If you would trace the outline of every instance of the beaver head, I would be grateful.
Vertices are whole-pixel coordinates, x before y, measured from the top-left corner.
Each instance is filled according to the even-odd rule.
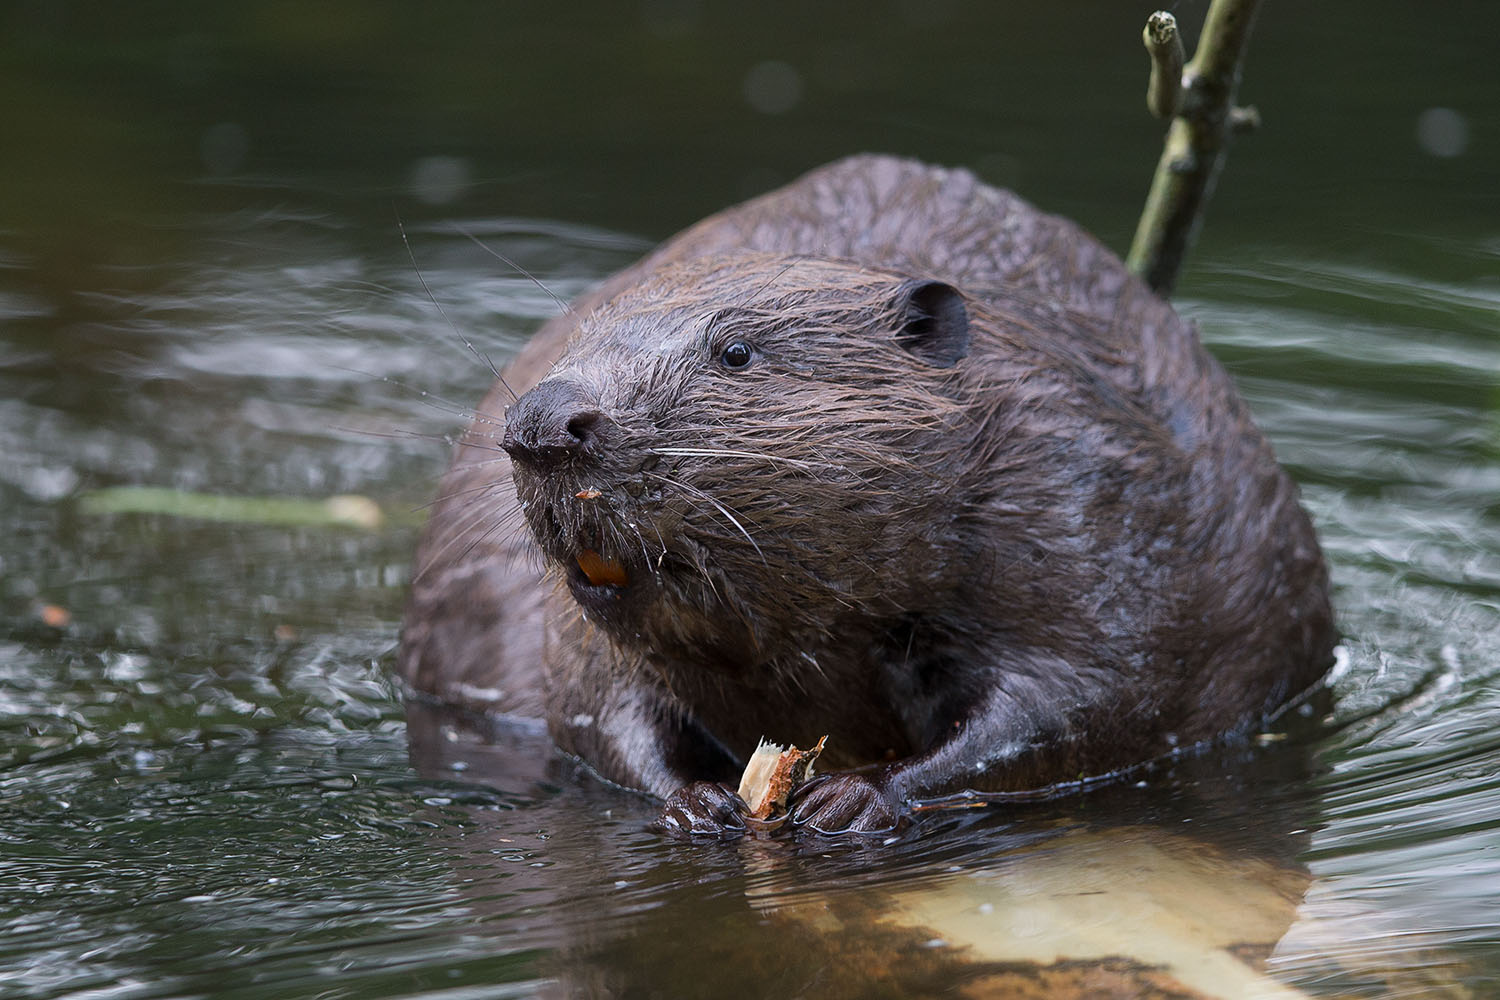
[[[503,441],[529,528],[587,617],[625,648],[735,668],[849,637],[836,623],[911,612],[943,599],[964,555],[955,540],[956,507],[967,418],[963,360],[970,349],[970,321],[963,295],[947,284],[842,262],[781,255],[747,254],[684,262],[661,270],[585,317],[549,376],[509,408]]]

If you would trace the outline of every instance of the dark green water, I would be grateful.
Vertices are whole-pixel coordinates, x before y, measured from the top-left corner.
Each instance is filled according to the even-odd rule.
[[[1161,130],[1141,109],[1146,69],[1137,38],[1149,4],[716,5],[656,0],[593,5],[217,4],[0,3],[0,995],[24,998],[630,995],[933,995],[963,979],[963,953],[909,947],[853,911],[952,875],[1023,874],[1051,849],[1060,823],[1146,844],[1188,834],[1229,858],[1261,857],[1302,874],[1297,917],[1268,963],[1278,981],[1317,996],[1494,995],[1500,966],[1500,7],[1484,3],[1268,3],[1252,48],[1245,90],[1267,127],[1237,144],[1176,301],[1231,369],[1303,491],[1331,558],[1348,653],[1329,721],[1280,744],[1234,749],[1083,800],[931,822],[916,837],[872,851],[821,843],[676,846],[642,831],[650,805],[581,780],[525,733],[486,748],[433,724],[409,727],[389,670],[416,530],[454,434],[489,380],[453,328],[501,359],[556,308],[548,297],[458,232],[461,226],[571,296],[692,220],[838,155],[876,148],[969,167],[1125,246],[1156,158]],[[88,512],[82,496],[122,484],[241,496],[367,495],[387,513],[379,531]],[[763,904],[777,898],[829,900],[853,945],[801,931]],[[397,230],[399,214],[428,287],[453,326],[429,302]],[[858,956],[859,944],[903,958],[884,972]],[[49,604],[69,612],[64,629],[42,623]]]

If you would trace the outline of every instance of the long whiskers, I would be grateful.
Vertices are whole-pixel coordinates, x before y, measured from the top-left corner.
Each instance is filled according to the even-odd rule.
[[[497,489],[498,484],[494,482],[484,482],[479,484],[460,488],[441,493],[430,501],[420,506],[417,510],[426,510],[464,497],[464,507],[481,499],[485,494]],[[519,501],[513,498],[511,507],[516,510],[520,509]]]
[[[475,423],[501,428],[505,426],[504,419],[452,400],[436,393],[409,385],[399,379],[348,366],[330,365],[331,369],[357,375],[366,380],[382,382],[422,401],[423,405],[436,411],[461,418]]]
[[[516,393],[507,384],[498,368],[488,356],[479,351],[450,318],[430,288],[415,258],[402,221],[398,212],[396,220],[400,236],[419,281],[425,293],[443,319],[472,355],[484,363],[497,381],[513,399],[518,398]]]
[[[761,548],[741,522],[734,515],[726,505],[708,493],[674,478],[646,471],[645,476],[659,481],[688,495],[702,500],[710,504],[740,532],[752,546],[763,563],[768,563]]]
[[[767,453],[736,450],[732,449],[663,447],[652,448],[654,454],[671,457],[725,457],[744,458],[782,464],[811,469],[821,468],[820,463],[790,458]]]
[[[413,583],[423,580],[430,568],[463,563],[475,549],[497,534],[506,531],[515,532],[520,526],[521,504],[514,499],[507,509],[497,513],[482,490],[475,490],[463,506],[473,508],[472,512],[464,511],[457,522],[437,550],[427,555],[423,565],[414,574]]]
[[[452,223],[454,229],[469,239],[486,252],[498,259],[525,277],[551,298],[559,307],[562,313],[569,314],[574,312],[571,305],[552,291],[546,284],[514,260],[488,245],[458,224]]]

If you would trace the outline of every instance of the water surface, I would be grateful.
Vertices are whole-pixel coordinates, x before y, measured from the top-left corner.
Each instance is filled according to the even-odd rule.
[[[566,16],[526,6],[12,4],[0,11],[0,93],[7,95],[0,224],[0,992],[13,997],[704,995],[1001,995],[1061,953],[1085,957],[1140,992],[1169,972],[1238,996],[1252,977],[1317,996],[1488,995],[1500,970],[1500,340],[1500,15],[1485,3],[1266,5],[1244,85],[1267,127],[1237,144],[1176,301],[1231,370],[1303,491],[1331,559],[1348,660],[1326,706],[1290,720],[1289,735],[1239,745],[1076,800],[933,818],[915,836],[874,848],[809,841],[685,847],[645,833],[650,804],[588,781],[524,730],[486,747],[434,718],[407,718],[389,672],[417,529],[454,435],[490,377],[462,340],[501,361],[557,307],[545,293],[469,240],[471,233],[570,297],[701,215],[842,154],[876,148],[968,167],[1125,245],[1159,148],[1160,129],[1143,112],[1142,8],[1103,2],[1049,10],[974,2],[737,8],[660,1],[572,6]],[[378,530],[91,512],[86,496],[128,485],[240,497],[370,497],[386,515]]]

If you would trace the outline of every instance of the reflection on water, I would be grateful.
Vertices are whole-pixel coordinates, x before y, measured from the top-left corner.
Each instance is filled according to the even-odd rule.
[[[1495,36],[1495,8],[1471,2],[1449,11],[1460,32],[1395,3],[1265,12],[1247,80],[1269,126],[1237,146],[1179,303],[1240,382],[1318,521],[1333,568],[1349,660],[1329,700],[1285,738],[1247,742],[1075,800],[933,817],[901,840],[877,846],[790,840],[680,846],[645,832],[651,804],[588,779],[525,727],[490,730],[487,744],[452,719],[404,709],[388,671],[416,527],[455,433],[490,377],[463,340],[500,361],[557,305],[474,236],[568,299],[695,215],[835,155],[875,147],[972,165],[1122,242],[1155,157],[1156,127],[1129,118],[1143,82],[1136,11],[1098,3],[1086,33],[1064,14],[977,3],[893,6],[856,24],[819,7],[789,33],[780,19],[697,4],[598,5],[589,32],[515,7],[474,17],[375,4],[295,17],[285,6],[185,7],[160,24],[85,5],[19,4],[5,14],[0,79],[16,110],[0,214],[0,990],[18,997],[545,995],[589,994],[897,996],[1171,992],[1486,996],[1500,970],[1500,682],[1500,243],[1493,72],[1472,41]],[[201,522],[160,514],[91,515],[77,500],[90,490],[142,484],[241,497],[369,496],[387,515],[382,529]],[[1395,36],[1426,68],[1419,94],[1381,62]],[[1366,15],[1387,41],[1348,37]],[[1330,52],[1348,63],[1347,79],[1324,72]]]

